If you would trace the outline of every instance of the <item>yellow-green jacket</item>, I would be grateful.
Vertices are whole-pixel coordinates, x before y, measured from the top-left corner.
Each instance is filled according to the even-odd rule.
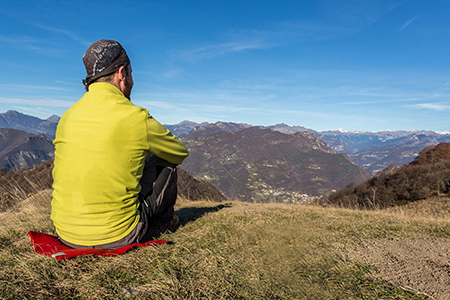
[[[149,152],[174,164],[180,164],[188,154],[187,150],[180,140],[174,136],[149,114],[147,110],[133,104],[114,86],[108,83],[99,82],[90,85],[89,91],[62,116],[58,125],[54,142],[55,148],[55,157],[53,173],[54,182],[53,187],[52,211],[51,216],[58,234],[63,239],[74,244],[92,246],[114,242],[124,237],[132,231],[139,221],[139,208],[138,194],[141,188],[138,182],[142,176],[146,156]]]

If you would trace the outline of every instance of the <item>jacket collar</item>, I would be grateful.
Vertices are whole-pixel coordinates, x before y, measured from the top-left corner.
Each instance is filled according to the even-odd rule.
[[[109,83],[103,82],[95,82],[89,86],[89,92],[96,92],[100,91],[102,92],[106,92],[118,95],[125,97],[123,93],[115,86]]]

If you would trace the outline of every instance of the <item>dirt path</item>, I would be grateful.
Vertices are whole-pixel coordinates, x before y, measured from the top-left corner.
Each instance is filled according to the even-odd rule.
[[[379,272],[372,272],[375,277],[383,279],[405,289],[425,294],[431,297],[431,299],[450,299],[450,242],[442,240],[430,240],[390,239],[366,241],[363,245],[349,249],[346,259],[371,266],[376,266]]]

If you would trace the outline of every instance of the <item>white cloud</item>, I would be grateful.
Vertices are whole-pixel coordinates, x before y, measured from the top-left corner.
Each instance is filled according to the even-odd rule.
[[[416,20],[419,16],[416,16],[410,19],[406,22],[404,24],[399,30],[401,31],[402,30],[409,26],[412,22]]]
[[[450,110],[450,105],[439,104],[427,103],[420,103],[422,104],[411,105],[407,106],[410,107],[420,109],[426,109],[438,111],[443,111]]]

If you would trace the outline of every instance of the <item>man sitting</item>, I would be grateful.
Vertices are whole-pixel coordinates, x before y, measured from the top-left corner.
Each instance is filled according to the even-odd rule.
[[[59,237],[65,245],[75,248],[91,248],[114,249],[145,240],[148,230],[153,226],[167,226],[176,225],[180,220],[173,214],[177,193],[177,177],[176,168],[188,155],[187,149],[179,139],[173,135],[151,116],[147,110],[131,103],[130,98],[133,85],[132,68],[126,52],[120,43],[110,40],[99,40],[89,47],[82,58],[88,75],[83,81],[87,93],[63,114],[58,125],[54,142],[55,150],[53,195],[51,217]]]

